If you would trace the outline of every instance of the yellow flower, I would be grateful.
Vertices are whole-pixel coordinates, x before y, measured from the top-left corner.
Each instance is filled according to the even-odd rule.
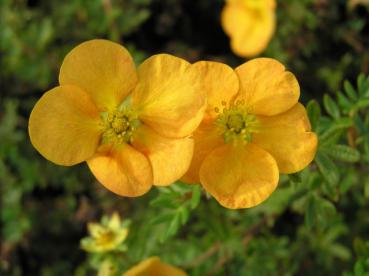
[[[228,0],[222,12],[221,20],[224,31],[230,38],[232,51],[241,57],[250,57],[258,55],[266,48],[274,33],[276,21],[275,16],[275,9],[276,5],[275,0]]]
[[[163,54],[152,56],[142,63],[136,71],[132,58],[124,47],[106,40],[91,40],[76,47],[66,56],[60,70],[59,79],[60,85],[44,94],[35,106],[29,119],[29,131],[32,144],[47,159],[57,164],[68,166],[86,161],[93,174],[106,188],[120,195],[127,196],[138,196],[147,192],[154,185],[169,185],[183,175],[189,166],[193,150],[193,140],[187,137],[196,129],[201,120],[206,106],[206,96],[199,88],[198,74],[195,68],[187,62],[174,56]]]
[[[114,213],[111,218],[104,223],[101,224],[97,223],[88,223],[88,229],[90,236],[81,240],[81,246],[85,251],[92,252],[105,252],[114,250],[121,246],[123,242],[126,238],[128,234],[128,230],[126,225],[121,223],[121,220],[118,213]]]
[[[188,274],[178,268],[175,267],[162,262],[161,261],[158,257],[152,257],[143,261],[129,270],[122,275],[125,276],[185,276]]]
[[[313,133],[305,109],[298,101],[300,93],[299,85],[295,77],[291,72],[285,71],[285,67],[276,60],[265,58],[258,58],[245,63],[234,70],[223,64],[212,62],[199,62],[193,65],[201,69],[208,97],[208,106],[202,123],[194,134],[195,144],[194,156],[189,171],[182,180],[192,183],[201,183],[206,190],[215,197],[220,204],[231,209],[252,207],[262,202],[275,190],[279,180],[279,173],[293,173],[301,170],[313,160],[317,147],[317,136]]]

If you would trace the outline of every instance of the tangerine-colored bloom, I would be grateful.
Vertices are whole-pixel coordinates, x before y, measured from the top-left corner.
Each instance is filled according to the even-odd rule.
[[[137,265],[133,267],[128,271],[123,274],[123,276],[185,276],[188,274],[186,273],[180,269],[162,262],[161,262],[160,258],[156,257],[152,257],[143,261]]]
[[[221,20],[224,31],[230,38],[232,51],[238,55],[244,57],[250,57],[258,55],[266,48],[274,33],[276,23],[275,12],[276,4],[275,0],[227,0],[226,4],[222,12]]]
[[[234,209],[252,207],[262,202],[275,190],[279,180],[279,173],[294,173],[303,169],[313,160],[317,147],[317,136],[312,132],[305,108],[298,101],[300,93],[299,85],[294,75],[290,72],[286,71],[283,65],[275,60],[267,58],[258,58],[245,63],[234,70],[226,65],[220,63],[203,61],[194,64],[202,73],[208,98],[208,106],[202,122],[194,134],[195,144],[194,156],[189,170],[183,179],[187,182],[194,183],[201,183],[205,190],[214,196],[219,203],[225,207]]]
[[[29,120],[29,131],[32,144],[47,159],[57,164],[68,166],[86,161],[93,174],[106,188],[120,195],[127,196],[138,196],[147,192],[154,185],[169,185],[183,175],[189,166],[193,151],[193,140],[188,138],[201,121],[206,105],[206,94],[201,92],[198,73],[194,67],[184,60],[170,55],[163,54],[152,56],[142,63],[136,71],[132,58],[125,48],[115,43],[104,40],[91,40],[76,47],[66,56],[61,67],[59,78],[60,86],[52,89],[44,94],[34,107]]]
[[[114,250],[121,246],[128,234],[128,230],[126,224],[122,223],[120,217],[118,213],[114,213],[111,218],[102,223],[88,223],[88,230],[90,234],[90,237],[87,237],[81,240],[81,247],[85,250],[89,252],[105,252],[109,251]]]

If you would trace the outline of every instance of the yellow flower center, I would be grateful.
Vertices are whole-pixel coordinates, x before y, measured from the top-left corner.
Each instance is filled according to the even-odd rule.
[[[112,242],[115,238],[115,234],[112,230],[108,229],[103,229],[105,230],[100,231],[97,237],[96,238],[96,244],[101,245],[103,246]]]
[[[115,143],[119,144],[124,143],[131,143],[134,131],[139,127],[140,123],[136,113],[128,106],[124,106],[119,108],[115,111],[102,114],[102,118],[103,134],[102,143]]]
[[[239,101],[234,104],[230,105],[228,108],[224,107],[221,113],[217,107],[215,110],[219,115],[215,122],[220,128],[223,134],[224,142],[227,143],[233,142],[240,141],[244,143],[251,142],[252,138],[252,134],[255,130],[256,119],[254,115],[250,114],[248,109],[244,105],[244,101]],[[226,104],[225,102],[221,103],[225,106]]]

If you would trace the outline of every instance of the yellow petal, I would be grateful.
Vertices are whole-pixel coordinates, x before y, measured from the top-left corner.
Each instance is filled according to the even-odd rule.
[[[225,106],[221,103],[229,103],[236,95],[239,89],[239,81],[237,76],[232,68],[222,63],[205,61],[201,61],[192,65],[199,71],[199,75],[203,82],[203,89],[207,95],[207,106],[205,115],[203,121],[208,121],[218,116],[218,114],[215,110],[217,107],[220,111]]]
[[[161,261],[158,257],[152,257],[143,261],[137,265],[133,267],[128,271],[123,274],[123,276],[185,276],[188,274],[178,268],[175,267],[162,262]]]
[[[222,206],[233,209],[254,207],[270,196],[277,186],[279,178],[278,168],[276,162],[270,154],[253,144],[249,144],[236,147],[229,144],[214,149],[205,159],[200,169],[200,177],[201,183],[207,192],[213,195]]]
[[[163,137],[147,126],[140,126],[137,130],[134,137],[133,144],[134,147],[145,155],[150,161],[153,172],[153,184],[159,186],[166,186],[171,184],[183,176],[189,167],[192,158],[194,143],[192,138],[186,138],[174,139]]]
[[[159,133],[165,136],[173,138],[181,138],[190,134],[194,131],[201,121],[206,107],[206,94],[201,88],[202,81],[196,69],[184,60],[170,55],[163,54],[156,55],[148,59],[140,66],[138,71],[139,77],[139,82],[132,94],[132,104],[140,113],[140,119]]]
[[[119,214],[120,213],[114,212],[109,221],[108,226],[109,228],[113,230],[117,230],[120,229],[121,225],[121,220]]]
[[[276,24],[275,7],[275,2],[273,1],[252,1],[249,4],[244,1],[229,1],[224,8],[222,12],[221,19],[222,25],[224,30],[230,38],[232,50],[238,55],[244,57],[250,57],[258,55],[265,50],[274,33]]]
[[[90,234],[93,238],[97,238],[105,231],[105,227],[98,223],[91,222],[89,223],[88,224],[88,230]]]
[[[199,171],[202,164],[207,155],[214,149],[224,144],[224,140],[221,134],[217,130],[214,126],[213,121],[208,123],[202,123],[199,127],[194,133],[193,138],[195,142],[194,152],[190,167],[186,173],[182,178],[183,181],[191,184],[200,183]]]
[[[98,145],[100,137],[99,118],[98,111],[88,94],[77,87],[71,86],[59,86],[45,93],[36,104],[30,116],[29,123],[29,133],[32,144],[45,158],[57,164],[68,166],[82,162],[91,157],[94,153]]]
[[[300,94],[300,90],[299,85],[295,77],[291,72],[285,71],[285,67],[276,60],[268,58],[258,58],[247,62],[235,69],[240,79],[240,90],[239,99],[245,100],[246,104],[250,107],[253,114],[265,115],[270,116],[285,112],[294,106],[298,101]]]
[[[88,92],[91,96],[100,110],[111,110],[118,106],[136,85],[137,81],[137,76],[134,63],[128,51],[121,45],[105,40],[96,39],[88,41],[81,44],[70,51],[65,58],[61,67],[59,78],[60,84],[70,84],[78,86]]]
[[[260,129],[253,136],[253,142],[257,144],[271,154],[276,159],[280,172],[285,173],[293,173],[301,170],[304,168],[314,159],[317,148],[317,136],[311,131],[310,123],[304,107],[300,104],[296,104],[293,108],[282,114],[270,117],[259,116],[257,119],[260,125]]]
[[[142,195],[148,191],[152,185],[152,170],[148,159],[143,154],[126,144],[115,146],[104,145],[100,147],[98,153],[93,157],[87,161],[89,168],[101,184],[111,191],[119,195],[130,197],[134,197]]]

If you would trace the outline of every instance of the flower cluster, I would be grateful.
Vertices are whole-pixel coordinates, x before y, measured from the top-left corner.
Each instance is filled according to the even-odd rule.
[[[124,244],[123,244],[128,234],[128,227],[127,223],[122,223],[120,217],[118,213],[114,213],[110,218],[104,217],[103,218],[101,223],[92,222],[88,224],[88,229],[90,236],[87,237],[81,240],[81,246],[85,251],[93,253],[98,253],[107,252],[115,250],[125,251],[126,248]]]
[[[98,275],[117,275],[117,265],[116,261],[120,259],[122,255],[117,255],[117,258],[113,258],[107,253],[114,252],[120,253],[127,250],[125,243],[128,233],[128,228],[129,220],[122,222],[119,214],[116,211],[111,217],[103,216],[100,223],[92,222],[88,223],[88,229],[90,236],[86,237],[81,240],[81,248],[87,252],[101,254],[101,263],[98,265],[99,269]],[[142,261],[138,264],[132,267],[127,271],[123,273],[123,276],[137,276],[141,275],[166,276],[186,276],[187,274],[181,269],[165,263],[161,261],[159,257],[153,256]]]
[[[32,144],[45,158],[59,165],[71,166],[86,161],[93,174],[105,187],[117,194],[130,197],[140,196],[149,191],[152,186],[166,186],[181,178],[187,182],[199,183],[226,208],[247,208],[257,205],[267,198],[277,186],[280,173],[294,173],[304,168],[313,160],[317,146],[317,139],[311,128],[305,109],[298,101],[300,92],[296,77],[276,60],[264,58],[254,59],[233,70],[225,64],[203,61],[192,64],[180,58],[165,54],[155,55],[144,61],[137,70],[128,51],[120,45],[106,40],[93,40],[80,44],[67,55],[61,67],[58,86],[45,93],[35,106],[30,116],[29,131]]]

